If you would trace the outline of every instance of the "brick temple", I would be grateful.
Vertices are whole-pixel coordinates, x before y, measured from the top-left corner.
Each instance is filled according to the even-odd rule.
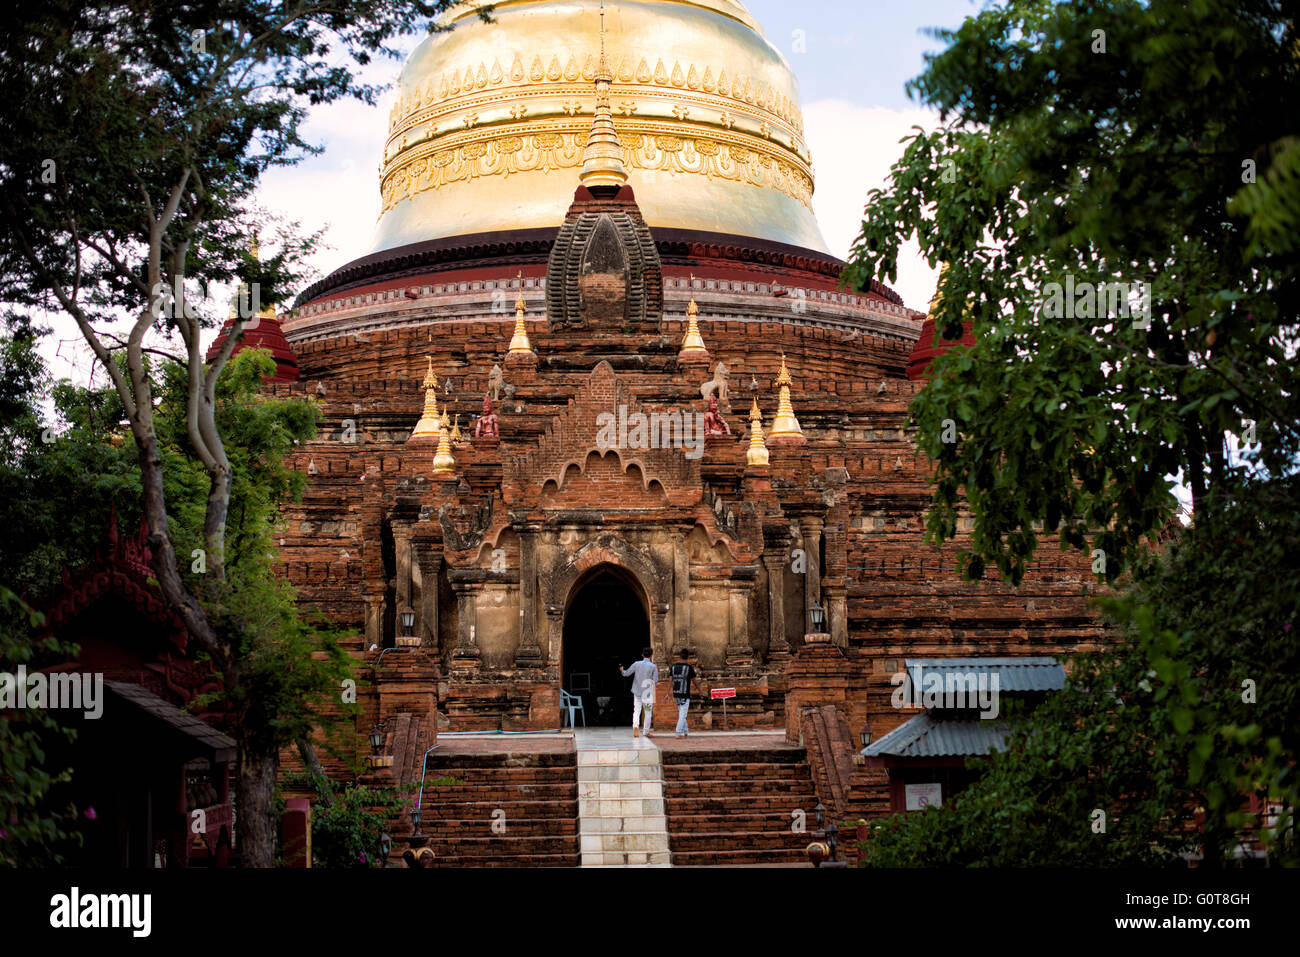
[[[440,733],[546,731],[563,727],[562,690],[581,702],[585,725],[626,728],[631,710],[626,680],[613,674],[651,645],[662,672],[654,727],[670,737],[674,721],[666,665],[688,647],[700,673],[692,729],[720,731],[723,707],[706,693],[728,687],[727,729],[768,733],[719,740],[717,753],[663,750],[675,853],[708,858],[709,842],[682,837],[707,825],[672,825],[672,800],[703,821],[738,810],[721,791],[691,810],[689,780],[799,781],[800,807],[814,797],[838,813],[871,815],[890,809],[890,769],[858,758],[865,732],[877,740],[918,712],[891,707],[892,678],[911,659],[1059,656],[1098,641],[1087,562],[1045,546],[1020,587],[961,581],[955,570],[960,541],[939,549],[923,542],[931,466],[917,454],[906,411],[937,351],[932,324],[885,286],[846,291],[811,213],[812,177],[793,74],[737,2],[608,4],[602,30],[596,3],[532,2],[507,5],[489,25],[466,13],[411,54],[400,81],[380,176],[384,207],[376,250],[309,287],[289,314],[258,321],[282,368],[275,395],[315,398],[324,416],[319,436],[296,455],[311,484],[304,500],[286,511],[280,543],[285,572],[305,604],[355,636],[350,642],[367,717],[357,725],[359,753],[371,724],[382,722],[393,781],[458,768],[488,804],[510,799],[494,786],[556,788],[555,801],[519,811],[535,822],[533,862],[577,863],[572,783],[583,779],[573,748],[535,748],[513,773],[496,758],[446,745],[425,762]],[[795,860],[756,836],[753,855],[722,860]],[[755,813],[788,832],[790,812],[776,799]],[[492,843],[482,820],[460,838]],[[448,845],[437,853],[471,862]]]

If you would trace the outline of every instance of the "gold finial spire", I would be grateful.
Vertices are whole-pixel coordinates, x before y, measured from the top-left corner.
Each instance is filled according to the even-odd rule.
[[[409,438],[439,436],[441,430],[436,398],[437,379],[433,369],[432,358],[429,356],[427,369],[422,385],[425,391],[425,403],[422,416]]]
[[[433,465],[433,475],[446,476],[455,474],[455,460],[451,450],[450,432],[451,432],[448,416],[445,410],[442,414],[438,449],[435,455]]]
[[[707,350],[699,330],[697,318],[699,313],[699,308],[693,297],[693,292],[687,308],[688,326],[679,354],[679,358],[699,358],[707,356]],[[693,287],[695,277],[691,273],[690,280]]]
[[[608,67],[605,52],[604,9],[601,5],[601,57],[595,78],[596,94],[596,104],[595,113],[584,153],[584,160],[579,179],[581,184],[588,187],[620,187],[628,181],[628,174],[622,160],[622,148],[613,121],[609,98],[609,91],[613,76]]]
[[[455,417],[452,428],[450,439],[453,446],[458,445],[463,443],[463,437],[459,425],[459,412]]]
[[[600,57],[597,78],[605,78],[607,82],[612,80],[612,76],[609,72],[606,59],[605,36],[605,10],[603,2],[599,9],[600,19],[601,23],[600,28]]]
[[[746,455],[747,465],[752,468],[765,467],[769,465],[770,454],[764,441],[761,415],[756,398],[754,398],[749,415],[751,426],[750,443]]]
[[[784,354],[782,354],[781,366],[775,381],[779,389],[778,409],[769,436],[774,439],[804,439],[803,433],[792,408],[790,396],[790,388],[793,380],[787,367]]]
[[[516,318],[514,331],[509,347],[509,353],[522,354],[531,354],[533,350],[527,334],[524,316],[525,304],[522,294],[523,283],[522,278],[522,270],[517,275],[520,280],[520,287],[515,305],[516,311]]]

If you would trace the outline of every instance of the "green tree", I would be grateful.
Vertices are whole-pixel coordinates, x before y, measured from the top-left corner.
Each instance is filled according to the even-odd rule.
[[[247,630],[264,622],[245,583],[231,579],[227,535],[235,470],[218,419],[217,387],[239,337],[240,321],[212,363],[205,364],[200,341],[207,306],[184,290],[187,278],[210,283],[238,278],[259,291],[262,304],[282,300],[299,277],[301,256],[314,242],[289,232],[281,238],[279,252],[259,262],[246,252],[256,219],[249,201],[264,170],[293,163],[314,150],[300,135],[309,107],[355,96],[372,103],[377,90],[361,81],[358,70],[394,36],[424,29],[450,0],[349,0],[345,3],[308,0],[291,5],[243,0],[79,2],[40,0],[13,9],[0,28],[0,96],[9,126],[23,135],[0,138],[0,302],[59,310],[74,321],[113,385],[134,442],[157,579],[165,598],[216,665],[231,700],[250,702],[240,719],[258,723],[268,716],[250,703],[261,665],[246,656],[259,637]],[[182,347],[184,429],[190,451],[202,465],[207,492],[200,535],[208,569],[200,582],[187,582],[175,541],[167,469],[147,359],[150,334],[178,339]],[[234,728],[241,749],[239,838],[243,860],[256,867],[274,864],[274,733],[257,723]],[[124,320],[128,331],[118,339],[105,330]]]
[[[287,466],[293,447],[314,436],[318,414],[313,401],[279,399],[261,394],[263,379],[274,372],[275,362],[265,350],[248,350],[232,358],[215,389],[215,421],[226,437],[232,476],[226,560],[228,578],[221,624],[238,644],[242,680],[218,694],[249,741],[278,758],[279,749],[310,740],[315,728],[335,729],[324,704],[336,702],[340,681],[351,673],[334,637],[300,616],[292,587],[275,570],[273,538],[280,505],[303,494],[305,477]],[[102,541],[111,508],[129,528],[140,516],[140,475],[133,447],[125,440],[121,403],[112,387],[87,389],[50,381],[28,336],[0,340],[0,361],[23,382],[12,401],[0,401],[0,427],[12,441],[0,458],[0,586],[13,581],[35,600],[46,600],[58,589],[64,567],[75,568],[91,559]],[[208,489],[206,471],[190,446],[186,426],[186,372],[178,363],[160,362],[148,368],[157,402],[154,412],[172,539],[185,561],[181,573],[188,589],[200,591],[206,570],[200,560]],[[50,805],[74,769],[43,768],[20,778],[11,774],[12,802],[0,797],[0,813],[11,803],[20,820],[44,824],[46,834],[62,812]],[[52,663],[65,648],[54,641],[36,642],[38,631],[14,614],[6,614],[3,671],[40,655],[42,664]],[[35,733],[52,733],[52,719],[10,739],[10,763],[36,769],[47,749]],[[55,418],[46,421],[39,404],[50,401]],[[51,843],[45,860],[57,862],[60,849]],[[29,834],[25,861],[38,860]],[[271,787],[279,764],[270,762]]]
[[[958,501],[968,502],[976,523],[963,567],[976,579],[990,563],[1016,582],[1039,540],[1035,525],[1057,531],[1063,544],[1103,550],[1107,578],[1118,576],[1136,544],[1172,519],[1172,477],[1181,475],[1199,509],[1215,485],[1230,481],[1225,437],[1255,432],[1259,464],[1274,475],[1290,470],[1300,450],[1300,396],[1290,355],[1296,340],[1299,287],[1295,249],[1271,243],[1282,232],[1272,195],[1292,211],[1297,201],[1294,145],[1300,70],[1292,12],[1274,0],[1236,2],[1007,0],[967,19],[909,90],[941,113],[943,126],[909,139],[887,189],[872,191],[847,278],[893,280],[901,242],[914,235],[930,263],[945,262],[935,320],[947,338],[958,339],[963,321],[972,323],[977,345],[953,350],[934,363],[935,378],[912,405],[921,448],[935,463],[936,489],[926,528],[939,541],[955,535]],[[1150,284],[1150,323],[1077,298],[1063,316],[1048,307],[1052,283],[1063,285],[1073,282]],[[959,442],[943,442],[948,420],[959,430]]]
[[[1009,753],[987,761],[984,778],[942,810],[897,821],[873,845],[874,863],[1160,863],[1197,851],[1213,864],[1227,860],[1251,822],[1241,809],[1246,794],[1278,801],[1285,808],[1272,849],[1277,859],[1294,864],[1296,728],[1296,529],[1300,404],[1293,357],[1300,330],[1295,222],[1300,205],[1296,142],[1300,63],[1293,8],[1275,1],[1004,0],[965,20],[909,90],[940,112],[942,126],[909,138],[888,187],[871,193],[848,280],[893,279],[901,241],[914,235],[931,263],[945,262],[934,315],[944,337],[955,340],[968,321],[978,342],[943,355],[911,408],[920,447],[935,464],[929,538],[951,540],[961,504],[968,503],[975,525],[960,566],[974,580],[990,566],[1017,584],[1044,533],[1058,535],[1062,548],[1087,549],[1106,579],[1124,587],[1103,604],[1117,637],[1114,652],[1077,661],[1067,690],[1024,719],[1024,733]],[[1150,286],[1139,316],[1081,292],[1083,283]],[[1193,499],[1193,527],[1174,524],[1174,484],[1181,479]],[[1108,814],[1105,837],[1088,826],[1095,810]],[[957,425],[960,441],[944,443],[945,425]],[[1251,449],[1232,455],[1232,436]]]

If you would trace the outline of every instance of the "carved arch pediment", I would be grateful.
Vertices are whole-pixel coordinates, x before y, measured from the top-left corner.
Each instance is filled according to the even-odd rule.
[[[522,505],[535,506],[540,503],[543,487],[563,488],[567,471],[573,466],[584,472],[593,452],[599,457],[614,451],[625,474],[634,465],[640,470],[643,489],[648,490],[657,482],[672,504],[685,504],[681,498],[698,499],[701,487],[699,460],[687,458],[683,448],[602,448],[599,436],[609,420],[601,417],[640,414],[649,416],[653,411],[643,406],[607,362],[601,361],[591,372],[585,385],[554,420],[532,451],[505,462],[506,476],[519,491]]]

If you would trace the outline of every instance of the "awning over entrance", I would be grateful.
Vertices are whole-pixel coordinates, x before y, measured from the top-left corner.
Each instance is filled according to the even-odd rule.
[[[106,689],[118,698],[151,716],[167,724],[199,745],[205,756],[215,763],[226,763],[232,761],[236,755],[237,745],[234,739],[173,705],[139,685],[115,681],[105,681]]]

